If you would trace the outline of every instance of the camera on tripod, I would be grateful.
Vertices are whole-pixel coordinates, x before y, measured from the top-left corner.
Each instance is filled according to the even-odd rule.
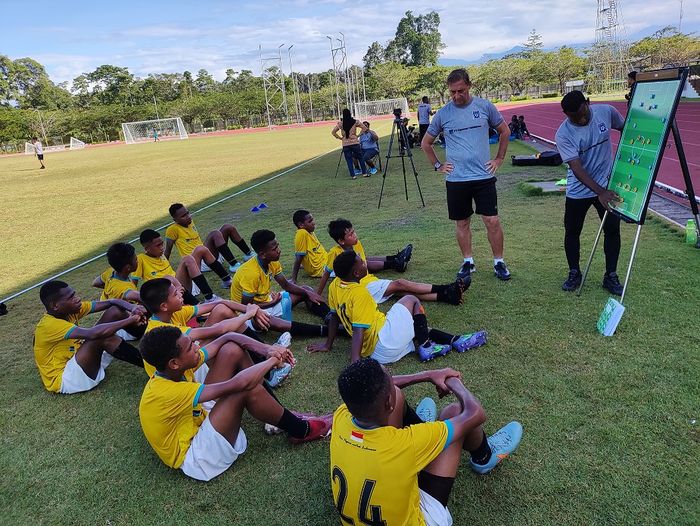
[[[397,121],[401,120],[402,110],[401,108],[396,108],[392,110],[395,117],[395,121]]]

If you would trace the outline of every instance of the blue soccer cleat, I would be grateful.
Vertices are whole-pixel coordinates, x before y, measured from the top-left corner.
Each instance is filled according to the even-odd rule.
[[[279,386],[291,373],[292,369],[292,365],[285,363],[282,367],[275,369],[271,370],[270,377],[268,383],[270,387],[275,388]]]
[[[492,453],[489,461],[485,464],[477,464],[470,460],[471,469],[479,474],[486,474],[493,470],[498,464],[517,448],[521,440],[523,431],[522,426],[518,421],[512,421],[487,439]]]
[[[435,401],[429,397],[424,397],[420,402],[416,408],[415,412],[423,422],[435,422],[437,418],[437,407]]]
[[[424,362],[429,361],[437,357],[445,356],[450,350],[452,346],[448,345],[439,344],[429,341],[419,347],[418,350],[419,361]]]
[[[229,272],[232,274],[236,272],[241,266],[241,263],[237,261],[234,265],[230,265],[229,268]]]
[[[487,331],[479,331],[473,333],[465,334],[458,337],[452,344],[452,348],[458,353],[462,353],[474,348],[484,345],[487,341]]]

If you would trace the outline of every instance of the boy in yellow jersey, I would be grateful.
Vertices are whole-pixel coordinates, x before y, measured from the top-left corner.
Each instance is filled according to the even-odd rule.
[[[134,303],[142,303],[137,287],[137,281],[132,274],[137,269],[137,259],[134,247],[126,243],[115,243],[107,250],[107,259],[111,268],[108,269],[95,279],[92,286],[104,289],[100,297],[102,301],[110,299],[120,299]],[[135,340],[141,337],[145,331],[146,325],[133,325],[118,331],[117,335],[127,341]],[[128,313],[120,311],[123,318],[127,317]]]
[[[251,236],[251,245],[258,256],[243,264],[234,276],[231,288],[231,299],[242,304],[254,303],[258,305],[272,316],[281,317],[288,321],[292,319],[291,310],[292,306],[303,301],[310,312],[322,318],[328,314],[329,310],[325,300],[310,287],[297,285],[287,280],[282,271],[282,267],[279,262],[281,251],[279,243],[276,239],[274,232],[267,230],[258,230]],[[273,278],[287,294],[271,292],[271,282]]]
[[[146,333],[158,327],[173,325],[192,338],[205,344],[212,340],[229,332],[247,333],[250,337],[255,337],[255,333],[247,328],[246,323],[255,317],[261,325],[270,324],[269,316],[256,305],[244,305],[232,301],[222,300],[194,306],[184,305],[182,287],[174,278],[156,278],[145,283],[141,289],[144,304],[153,314],[149,320],[145,330]],[[272,387],[276,387],[291,374],[292,368],[289,364],[277,369],[269,380]],[[196,325],[196,316],[209,315],[203,327]],[[151,364],[144,362],[146,373],[151,377],[155,369]],[[279,339],[287,347],[291,342],[291,334]],[[203,366],[199,371],[202,381],[209,369]],[[191,324],[191,320],[195,320],[194,328]]]
[[[138,324],[145,324],[145,308],[117,299],[93,302],[83,302],[73,289],[63,281],[49,281],[42,286],[39,294],[46,311],[36,328],[34,335],[34,355],[44,387],[51,392],[70,394],[91,390],[104,379],[106,368],[114,357],[142,367],[143,363],[138,350],[115,335],[119,329]],[[93,328],[84,328],[77,325],[80,319],[93,312],[105,312]],[[127,317],[122,317],[122,311],[127,312]]]
[[[308,347],[309,352],[327,352],[331,350],[340,321],[348,334],[352,337],[350,357],[351,363],[370,356],[381,363],[394,363],[407,354],[416,351],[414,340],[418,345],[418,358],[423,362],[445,355],[452,349],[460,353],[487,343],[485,331],[457,336],[435,329],[429,328],[425,312],[419,300],[414,296],[408,295],[401,298],[385,315],[378,309],[377,304],[361,281],[367,276],[367,263],[352,250],[341,254],[334,260],[334,269],[336,276],[329,289],[329,303],[331,310],[327,341],[322,344],[313,344]]]
[[[297,210],[293,216],[293,221],[297,229],[295,236],[295,261],[292,271],[291,280],[297,282],[299,268],[302,266],[307,275],[316,278],[322,276],[327,257],[327,252],[315,234],[315,222],[313,217],[309,211],[305,210]]]
[[[209,232],[203,242],[187,208],[182,203],[174,203],[169,208],[169,212],[175,223],[167,228],[165,233],[166,241],[165,256],[168,260],[174,244],[182,257],[191,254],[198,260],[202,271],[213,270],[225,283],[231,279],[229,275],[224,276],[225,271],[218,261],[221,255],[228,263],[230,272],[235,272],[240,265],[228,246],[229,239],[239,247],[244,254],[244,259],[249,259],[253,257],[249,247],[232,224],[224,224],[220,229]],[[199,246],[203,246],[208,250],[198,249]],[[224,287],[229,287],[230,283]]]
[[[345,219],[338,219],[329,223],[328,232],[332,239],[338,244],[329,250],[325,268],[316,292],[321,295],[328,280],[332,277],[334,260],[342,253],[348,251],[354,251],[365,261],[369,272],[393,268],[401,272],[405,270],[412,253],[412,245],[408,245],[395,256],[377,257],[367,257],[354,229],[351,222]],[[458,281],[443,285],[434,285],[410,281],[405,279],[391,280],[378,278],[372,274],[368,273],[362,283],[369,291],[371,295],[377,303],[382,303],[395,294],[399,295],[412,294],[422,301],[438,301],[454,305],[458,305],[462,303],[463,292],[468,288],[469,282],[464,285]]]
[[[247,448],[247,438],[241,427],[242,414],[246,409],[255,418],[285,431],[292,443],[306,442],[322,438],[330,432],[330,416],[301,418],[282,406],[262,385],[263,377],[271,370],[283,364],[293,364],[294,358],[290,351],[283,347],[264,345],[237,333],[228,333],[203,347],[175,327],[160,327],[144,335],[140,348],[145,361],[154,364],[157,370],[145,386],[139,407],[139,417],[145,437],[163,462],[170,467],[181,470],[191,478],[208,481],[226,471]],[[189,372],[200,367],[207,359],[213,364],[204,384],[195,381]],[[263,362],[253,365],[247,351],[263,354],[266,358]],[[216,404],[209,413],[202,404],[216,399]],[[221,361],[217,356],[224,347],[229,347],[228,355]]]
[[[522,436],[522,426],[513,420],[488,439],[482,427],[486,417],[480,402],[462,385],[460,372],[450,369],[427,371],[411,375],[392,376],[375,360],[367,358],[347,366],[338,378],[338,388],[344,403],[334,413],[330,451],[330,475],[333,498],[342,525],[351,524],[452,526],[453,521],[447,505],[464,450],[470,454],[470,466],[478,475],[487,473],[517,448]],[[438,419],[434,401],[431,410],[423,412],[424,420],[407,404],[402,388],[421,382],[433,383],[440,397],[452,393],[458,400],[443,409]]]
[[[213,292],[208,282],[201,271],[199,262],[190,254],[181,258],[177,271],[173,270],[168,259],[164,256],[165,246],[163,239],[157,231],[151,229],[147,229],[140,233],[140,242],[144,249],[144,253],[137,256],[138,269],[132,274],[144,282],[156,278],[171,276],[176,277],[185,289],[185,300],[187,304],[194,305],[198,303],[191,292],[201,292],[206,301],[219,299]],[[197,289],[193,291],[193,283]],[[201,251],[198,247],[195,252]]]

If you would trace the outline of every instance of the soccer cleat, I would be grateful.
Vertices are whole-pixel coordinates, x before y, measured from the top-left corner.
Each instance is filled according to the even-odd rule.
[[[394,268],[399,272],[405,272],[412,255],[412,251],[413,247],[412,244],[408,244],[394,256]]]
[[[471,275],[475,270],[475,266],[472,262],[466,261],[462,265],[456,275],[456,278],[460,285],[464,290],[468,289],[471,283]]]
[[[215,302],[221,300],[221,298],[215,294],[212,294],[211,298],[207,299],[205,299],[202,303],[202,304],[206,304]]]
[[[438,344],[429,340],[424,344],[418,347],[418,352],[419,360],[422,362],[431,361],[432,359],[446,355],[450,350],[450,345]]]
[[[494,265],[494,271],[497,278],[503,281],[510,280],[511,276],[509,271],[504,262],[500,261]]]
[[[487,331],[479,331],[473,333],[465,334],[460,336],[451,344],[454,351],[461,353],[465,352],[468,350],[484,345],[487,341]]]
[[[312,441],[320,439],[330,435],[332,426],[333,413],[331,413],[318,417],[306,419],[309,424],[309,431],[306,437],[302,438],[297,438],[289,437],[289,442],[293,444],[298,444]]]
[[[424,397],[420,402],[416,408],[415,412],[423,422],[435,422],[437,417],[437,407],[435,401],[429,397]]]
[[[455,281],[455,282],[449,285],[448,286],[445,292],[445,302],[452,305],[459,305],[462,303],[462,299],[464,291],[465,290],[462,285],[459,281]],[[470,283],[467,284],[467,288]]]
[[[244,262],[246,262],[254,257],[255,257],[255,253],[252,252],[252,251],[247,254],[246,253],[243,257]]]
[[[228,277],[228,278],[221,281],[222,285],[222,287],[227,289],[231,287],[232,281],[231,277]]]
[[[356,180],[357,178],[357,176],[353,176],[352,175],[351,180]]]
[[[371,175],[375,175],[378,171],[376,167],[372,168],[371,168],[369,172]]]
[[[616,272],[611,272],[605,274],[603,279],[602,286],[611,293],[615,295],[621,296],[623,292],[623,287],[620,282]]]
[[[292,338],[290,332],[285,332],[281,334],[276,343],[276,345],[279,345],[283,347],[289,348],[291,344]]]
[[[579,269],[571,269],[568,276],[567,280],[562,284],[562,290],[572,292],[578,289],[581,284],[582,280],[582,275]]]
[[[232,274],[236,272],[241,266],[241,264],[240,262],[236,262],[235,264],[229,266],[229,272]]]
[[[472,470],[479,474],[486,474],[493,470],[498,464],[517,448],[521,440],[523,431],[522,426],[518,421],[512,421],[487,439],[492,453],[489,461],[485,464],[477,464],[470,459],[470,463]]]
[[[271,424],[265,422],[264,426],[264,430],[265,434],[270,435],[275,435],[283,433],[283,430]]]
[[[271,370],[270,374],[270,378],[268,379],[268,383],[271,388],[275,388],[279,386],[284,380],[288,378],[291,373],[292,369],[292,365],[287,363],[279,368]]]

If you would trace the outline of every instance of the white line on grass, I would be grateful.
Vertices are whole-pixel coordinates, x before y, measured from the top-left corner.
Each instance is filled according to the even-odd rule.
[[[292,172],[332,152],[336,150],[335,148],[301,163],[275,175],[216,201],[198,209],[191,213],[193,215],[201,212],[219,204],[227,200],[237,196]],[[106,251],[85,261],[33,285],[11,295],[1,300],[0,303],[4,303],[22,295],[46,283],[87,265],[107,255]],[[163,230],[174,222],[170,222],[155,229],[159,232]],[[137,237],[127,242],[131,244],[139,240]]]

